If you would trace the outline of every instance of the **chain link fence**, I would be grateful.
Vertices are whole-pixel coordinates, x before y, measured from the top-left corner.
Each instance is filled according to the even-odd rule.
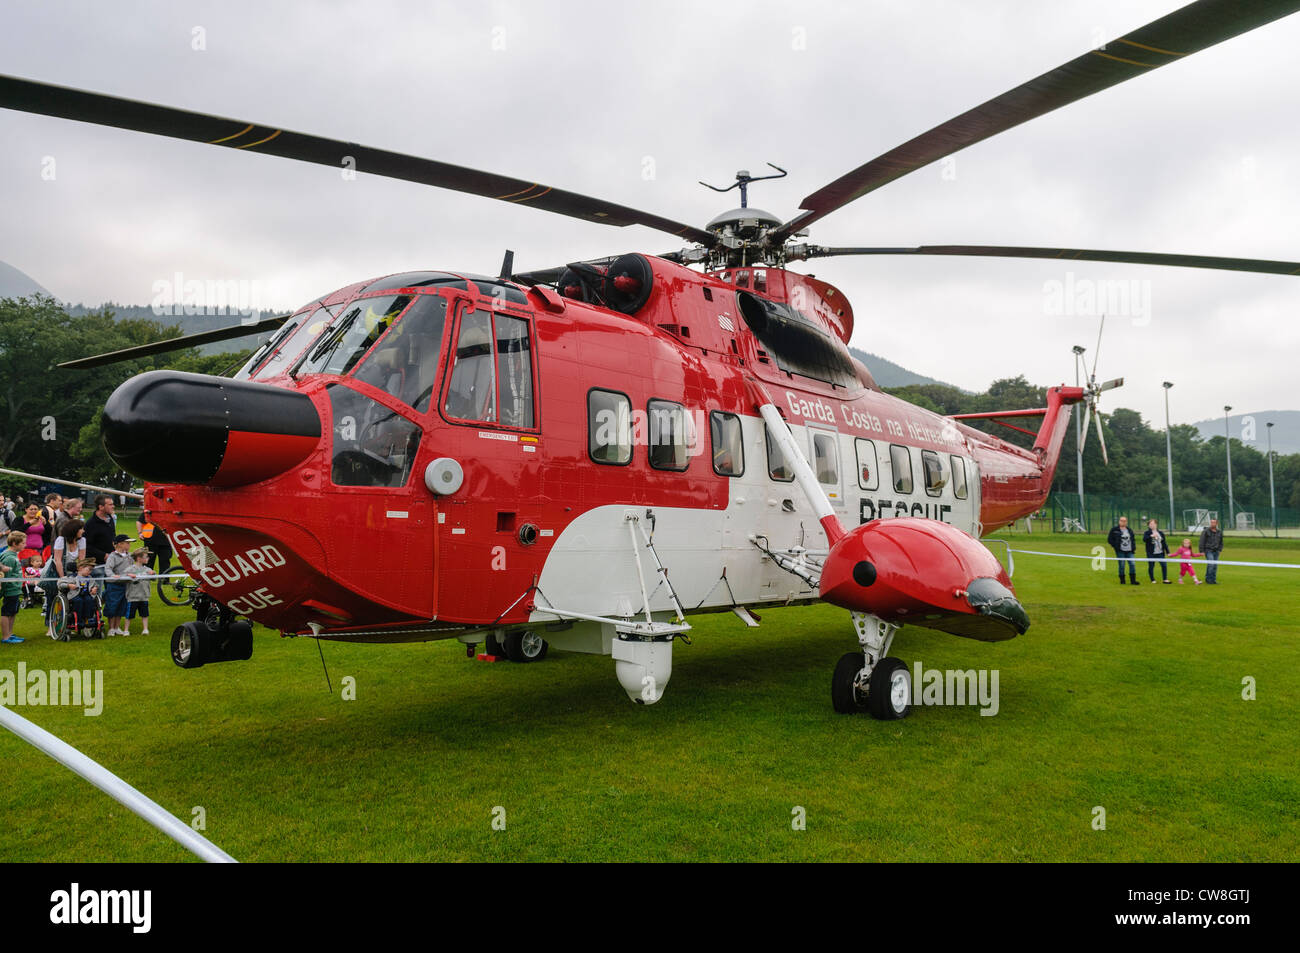
[[[1085,493],[1082,510],[1076,493],[1052,492],[1044,508],[1027,521],[1019,520],[1012,531],[1064,533],[1077,532],[1105,533],[1116,524],[1120,516],[1128,516],[1130,525],[1144,529],[1148,519],[1155,518],[1166,533],[1186,534],[1198,531],[1211,515],[1217,518],[1225,532],[1231,535],[1300,537],[1300,509],[1277,506],[1275,533],[1274,512],[1268,502],[1234,500],[1232,522],[1228,521],[1228,502],[1226,496],[1217,500],[1185,500],[1175,497],[1174,526],[1170,527],[1170,508],[1168,498],[1127,497]]]

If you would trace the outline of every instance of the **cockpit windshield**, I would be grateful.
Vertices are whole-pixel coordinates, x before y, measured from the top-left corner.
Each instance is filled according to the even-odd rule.
[[[389,394],[421,413],[427,411],[437,382],[442,341],[446,322],[447,300],[439,295],[420,295],[359,366],[354,378]]]
[[[383,295],[356,300],[349,304],[293,371],[295,377],[310,374],[347,374],[412,300],[411,295]]]
[[[285,374],[306,348],[324,329],[332,319],[332,315],[325,307],[318,307],[314,311],[292,318],[248,363],[249,376],[253,379],[265,380]]]

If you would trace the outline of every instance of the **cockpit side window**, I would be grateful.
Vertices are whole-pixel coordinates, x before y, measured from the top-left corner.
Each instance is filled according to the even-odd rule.
[[[450,418],[488,422],[496,422],[496,381],[493,354],[492,312],[469,305],[461,315],[452,372],[444,404],[444,412]]]
[[[405,485],[410,475],[421,437],[420,428],[390,408],[345,386],[331,384],[326,388],[330,401],[333,429],[332,440],[331,481],[338,486],[399,487]]]
[[[530,323],[523,317],[495,311],[481,303],[466,305],[460,316],[453,364],[443,405],[444,414],[449,418],[498,424],[505,427],[533,429],[537,426],[533,371],[534,362]]]
[[[420,295],[372,350],[356,370],[355,378],[391,395],[421,413],[427,411],[433,393],[437,386],[442,341],[446,322],[447,300],[439,295]]]
[[[532,360],[528,321],[498,312],[495,316],[498,379],[500,383],[500,423],[509,427],[532,428],[536,425],[533,390]]]

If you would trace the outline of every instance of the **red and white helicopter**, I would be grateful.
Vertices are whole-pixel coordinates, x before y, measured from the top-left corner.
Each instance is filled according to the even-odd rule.
[[[644,224],[692,243],[667,255],[634,254],[514,275],[510,253],[498,278],[430,270],[356,282],[309,302],[292,315],[73,362],[88,366],[279,327],[233,379],[160,371],[133,377],[118,388],[103,411],[104,446],[124,469],[146,481],[146,504],[200,585],[200,620],[176,629],[172,657],[183,668],[251,656],[252,620],[289,635],[374,643],[453,639],[525,662],[557,649],[613,655],[620,683],[635,702],[656,703],[670,679],[673,641],[689,632],[692,613],[730,611],[754,626],[758,607],[827,601],[851,611],[859,649],[842,657],[831,679],[834,708],[899,719],[911,706],[908,669],[887,653],[897,628],[906,622],[980,640],[1011,639],[1029,626],[1007,574],[978,538],[1042,507],[1050,487],[1073,404],[1085,402],[1091,415],[1101,392],[1122,382],[1050,388],[1046,407],[975,416],[1042,418],[1031,450],[885,394],[847,350],[855,316],[841,293],[825,282],[787,269],[793,262],[837,255],[939,255],[1062,258],[1297,274],[1300,263],[1080,249],[970,246],[831,248],[800,242],[812,222],[895,179],[1008,128],[1298,10],[1298,2],[1200,0],[933,128],[809,195],[789,221],[747,205],[748,172],[736,175],[742,203],[700,228],[544,185],[280,129],[1,76],[0,106],[334,166],[467,192],[612,226]],[[355,557],[378,534],[389,557],[381,565]],[[267,500],[293,499],[292,516]]]

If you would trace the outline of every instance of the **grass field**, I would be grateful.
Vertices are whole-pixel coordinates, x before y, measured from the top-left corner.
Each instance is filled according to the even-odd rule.
[[[457,642],[391,646],[324,645],[335,692],[328,693],[315,644],[258,630],[253,660],[182,671],[167,658],[167,635],[185,616],[154,601],[154,635],[68,645],[44,639],[35,611],[18,617],[21,646],[0,646],[0,668],[103,669],[106,701],[98,718],[70,708],[26,707],[18,711],[98,760],[186,821],[201,806],[211,840],[243,861],[468,860],[1295,860],[1300,850],[1300,570],[1223,568],[1219,586],[1118,586],[1111,569],[1096,573],[1083,561],[1019,556],[1014,581],[1033,623],[1022,638],[990,645],[910,627],[899,632],[892,654],[930,668],[999,670],[1000,711],[983,718],[976,707],[926,707],[892,724],[832,712],[828,686],[833,663],[856,645],[846,612],[826,606],[765,611],[761,629],[747,630],[731,615],[697,617],[694,646],[677,645],[671,683],[662,702],[649,708],[630,705],[605,658],[557,653],[538,665],[472,663]],[[7,732],[0,730],[0,861],[183,860],[191,856],[109,798]],[[1300,541],[1233,540],[1225,557],[1300,564]],[[1012,546],[1086,554],[1100,537],[1019,536]],[[342,677],[355,677],[356,699],[340,698]],[[1257,700],[1241,698],[1247,675],[1257,682]],[[791,830],[795,807],[806,811],[806,830]],[[1094,807],[1105,808],[1106,830],[1093,830]]]

